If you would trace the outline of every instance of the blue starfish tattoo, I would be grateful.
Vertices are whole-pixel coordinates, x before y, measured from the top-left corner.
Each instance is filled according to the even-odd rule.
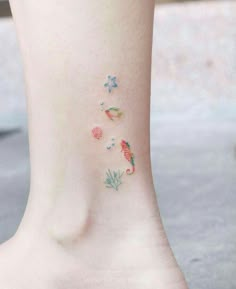
[[[112,89],[118,87],[118,86],[116,82],[116,78],[114,75],[114,77],[109,75],[108,77],[108,81],[104,84],[104,87],[107,87],[109,92],[110,93],[111,93]]]

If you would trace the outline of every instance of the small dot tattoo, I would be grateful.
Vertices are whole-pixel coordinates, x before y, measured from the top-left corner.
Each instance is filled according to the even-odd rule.
[[[115,147],[115,138],[112,138],[110,143],[111,144],[107,145],[106,149],[107,147],[107,150],[110,150]]]
[[[105,108],[104,107],[105,103],[103,101],[102,103],[101,101],[100,106],[101,111],[104,111]]]

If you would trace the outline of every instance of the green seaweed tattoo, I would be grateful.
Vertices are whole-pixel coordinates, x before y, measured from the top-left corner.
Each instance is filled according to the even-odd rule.
[[[107,188],[112,188],[117,191],[118,191],[119,186],[122,184],[122,181],[121,181],[123,174],[124,173],[119,170],[117,171],[111,171],[109,168],[108,171],[106,173],[106,178],[105,182],[104,182]]]

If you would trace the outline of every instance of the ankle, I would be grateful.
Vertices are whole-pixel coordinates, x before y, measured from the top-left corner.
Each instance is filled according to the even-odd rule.
[[[158,215],[156,196],[151,182],[142,183],[138,177],[138,181],[134,184],[132,188],[125,188],[117,192],[112,190],[103,189],[102,191],[96,190],[92,190],[91,188],[79,187],[73,190],[71,189],[52,192],[52,190],[40,190],[33,186],[24,218],[21,227],[30,227],[40,232],[47,231],[50,236],[54,236],[60,242],[72,242],[91,227],[102,224],[112,230],[116,228],[124,228],[131,227],[153,217]],[[136,175],[131,177],[136,178]]]

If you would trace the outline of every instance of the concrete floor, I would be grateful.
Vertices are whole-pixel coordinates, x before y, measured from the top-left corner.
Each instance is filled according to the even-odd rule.
[[[158,10],[155,19],[152,95],[152,150],[153,170],[160,208],[171,245],[189,283],[190,289],[236,289],[236,283],[236,123],[236,54],[235,50],[236,2],[210,2],[161,6]],[[22,72],[13,26],[9,20],[0,21],[0,173],[0,243],[14,234],[22,216],[26,203],[29,184],[29,167],[27,133],[25,127],[25,108],[23,99]],[[19,126],[20,130],[8,132]]]

